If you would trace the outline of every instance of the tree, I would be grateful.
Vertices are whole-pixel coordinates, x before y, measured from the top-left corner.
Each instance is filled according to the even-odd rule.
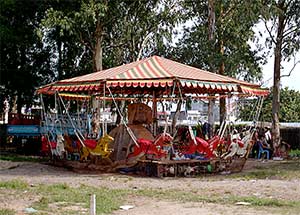
[[[214,36],[215,34],[215,5],[214,0],[208,0],[208,39],[210,44],[214,44],[215,40]],[[210,127],[209,136],[211,136],[213,132],[214,124],[214,113],[213,111],[215,103],[215,99],[209,99],[208,108],[208,122],[211,126]],[[212,61],[210,65],[209,64],[210,70],[211,72],[215,72],[214,69],[214,65],[212,65]]]
[[[208,10],[207,1],[185,1],[184,4],[186,11],[187,20],[192,20],[194,24],[189,27],[185,27],[183,36],[174,50],[174,56],[180,59],[186,63],[194,66],[215,71],[219,74],[226,75],[237,78],[241,78],[247,81],[254,81],[259,80],[262,76],[260,65],[263,58],[259,56],[256,50],[252,50],[248,41],[254,39],[253,25],[257,22],[259,18],[258,1],[244,2],[241,4],[239,0],[229,1],[214,0],[215,18],[215,40],[207,40],[208,30]],[[221,122],[225,117],[225,101],[221,100],[220,102]]]
[[[0,102],[2,106],[4,98],[10,99],[11,104],[16,99],[19,114],[24,103],[30,105],[34,93],[35,87],[48,81],[52,78],[50,72],[52,64],[49,59],[50,53],[48,49],[41,42],[38,37],[35,30],[39,23],[47,6],[46,4],[40,4],[40,2],[34,1],[0,0],[0,6],[0,42],[1,49],[0,72],[1,70],[0,77],[1,97]]]
[[[269,48],[274,49],[274,76],[273,89],[272,112],[272,135],[274,147],[279,146],[280,142],[280,127],[279,123],[280,119],[280,91],[281,69],[281,64],[282,60],[290,60],[300,48],[300,2],[296,0],[281,0],[277,1],[269,1],[265,4],[263,4],[266,11],[263,14],[263,19],[269,36],[267,40],[267,44]]]
[[[300,92],[298,91],[293,90],[289,89],[286,87],[287,88],[280,89],[280,101],[281,107],[279,113],[279,118],[280,118],[282,122],[296,122],[300,121]],[[272,105],[273,95],[274,91],[273,90],[264,100],[264,101],[260,117],[260,121],[265,122],[271,122],[272,120]],[[251,117],[251,113],[253,112],[253,108],[256,108],[255,104],[257,100],[243,100],[241,102],[240,109],[240,113],[239,118],[244,121],[253,120],[249,117]]]
[[[83,52],[87,58],[92,59],[92,70],[86,70],[82,72],[86,73],[92,71],[97,71],[123,63],[131,62],[135,60],[144,39],[148,34],[153,33],[155,46],[159,47],[163,45],[163,38],[170,37],[172,30],[176,21],[176,12],[174,4],[169,1],[152,0],[150,1],[130,1],[126,0],[120,1],[109,1],[105,0],[101,1],[95,0],[78,0],[67,6],[55,5],[47,11],[47,15],[43,22],[41,32],[45,33],[59,31],[59,37],[55,38],[58,46],[58,38],[65,36],[72,36],[76,42],[73,44],[81,48],[81,52],[79,49],[75,59],[79,62],[84,59]],[[64,39],[59,41],[64,44]],[[152,53],[158,50],[156,48]]]

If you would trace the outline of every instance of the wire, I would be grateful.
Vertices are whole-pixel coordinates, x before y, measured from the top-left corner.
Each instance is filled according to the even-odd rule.
[[[107,85],[107,88],[109,92],[116,107],[117,111],[121,118],[121,120],[125,127],[129,135],[130,136],[137,147],[140,147],[138,143],[137,144],[137,139],[133,132],[127,125],[122,114],[121,113],[121,112],[115,100],[111,91],[109,87]]]

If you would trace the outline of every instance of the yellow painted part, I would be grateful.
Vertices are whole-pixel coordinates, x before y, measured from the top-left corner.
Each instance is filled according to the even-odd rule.
[[[112,151],[109,147],[109,144],[115,139],[107,134],[106,134],[101,138],[100,138],[95,148],[93,149],[91,149],[87,147],[82,147],[81,154],[81,160],[87,159],[86,158],[90,155],[89,154],[95,155],[99,155],[103,157],[101,158],[108,158]]]

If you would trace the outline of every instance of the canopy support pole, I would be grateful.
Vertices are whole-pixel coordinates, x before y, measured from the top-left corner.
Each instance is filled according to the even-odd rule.
[[[103,136],[107,133],[107,129],[106,120],[104,116],[105,110],[106,100],[105,102],[106,93],[106,89],[105,91],[106,85],[104,82],[103,89],[103,98],[104,96],[103,103],[103,110],[102,114],[103,112],[102,117],[103,115],[102,122],[102,136]],[[99,109],[100,111],[100,108]]]
[[[214,98],[210,98],[208,104],[208,124],[210,125],[209,138],[212,136],[214,126],[215,118],[214,114],[215,100]]]
[[[153,126],[153,134],[155,138],[157,134],[158,121],[157,120],[157,99],[155,91],[153,91],[153,102],[152,106],[153,112],[152,110]]]
[[[140,147],[137,141],[137,139],[135,135],[131,129],[127,124],[125,121],[125,120],[118,106],[116,101],[115,100],[113,95],[109,87],[107,86],[106,86],[114,103],[119,114],[121,118],[121,121],[125,127],[129,135],[133,141],[135,145],[139,148]]]

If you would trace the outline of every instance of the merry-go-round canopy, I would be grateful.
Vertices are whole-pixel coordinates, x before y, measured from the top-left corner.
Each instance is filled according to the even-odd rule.
[[[169,95],[173,92],[179,92],[183,94],[219,94],[238,93],[251,96],[265,96],[270,92],[266,89],[262,89],[259,85],[243,81],[233,78],[213,73],[161,57],[157,56],[154,56],[127,64],[112,68],[76,77],[54,82],[39,88],[37,92],[41,94],[52,94],[56,92],[72,95],[102,95],[106,88],[110,89],[113,94],[139,94],[143,95],[155,92],[159,95]]]

